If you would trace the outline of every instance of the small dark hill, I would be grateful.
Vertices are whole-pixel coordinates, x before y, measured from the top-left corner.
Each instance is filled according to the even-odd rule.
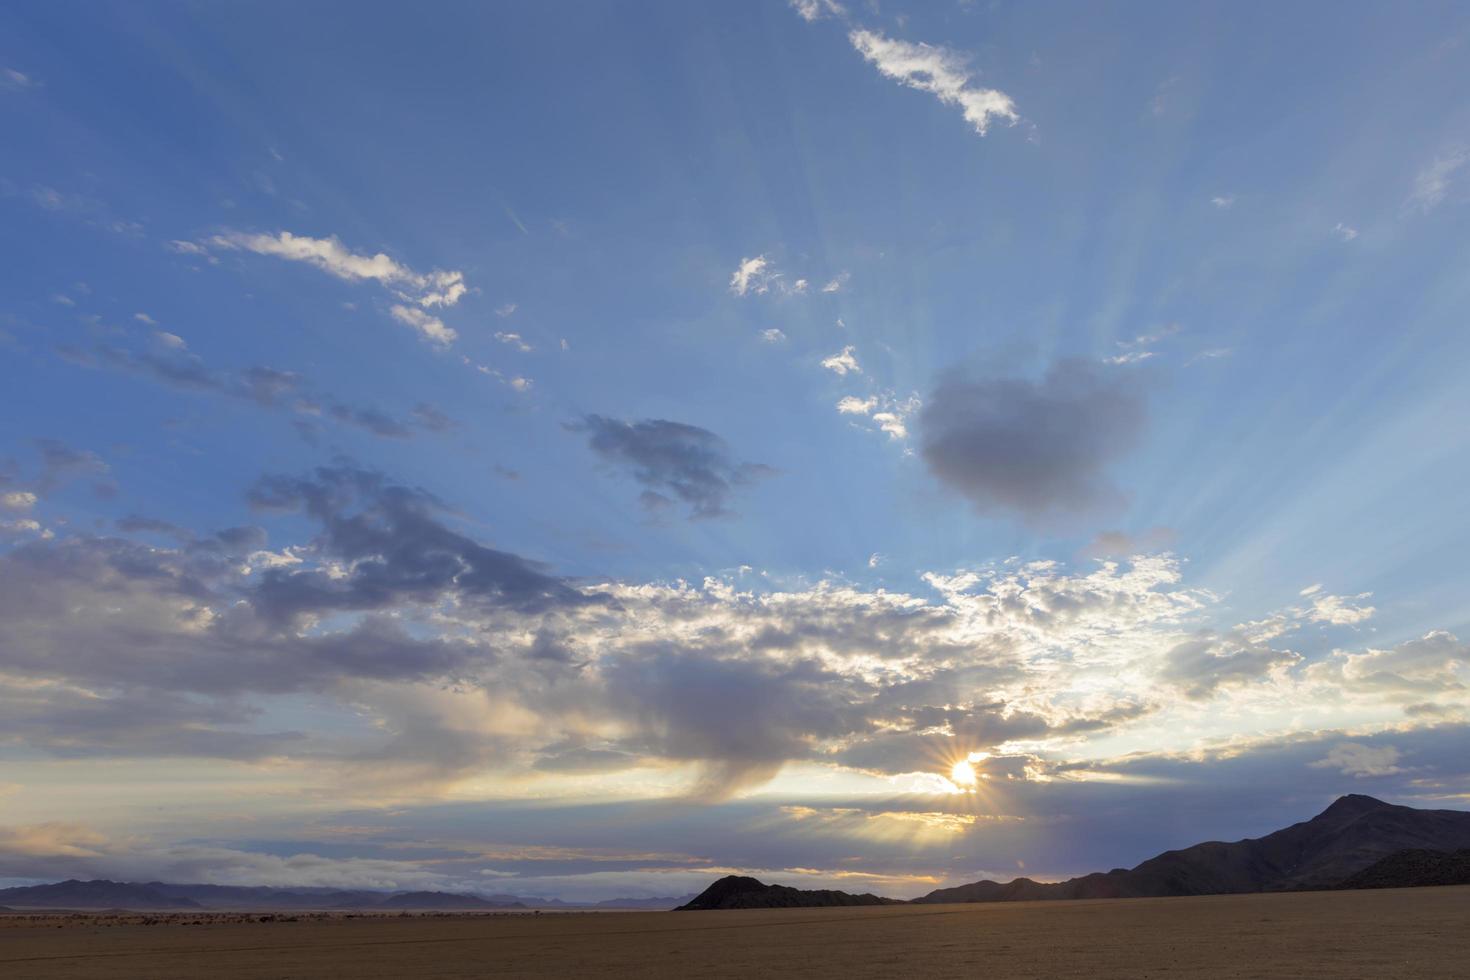
[[[985,881],[935,891],[914,901],[922,903],[960,903],[1025,900],[1200,895],[1330,888],[1393,853],[1408,849],[1455,850],[1470,847],[1470,811],[1424,810],[1390,804],[1362,795],[1343,796],[1316,817],[1260,838],[1229,842],[1208,842],[1158,855],[1129,870],[1117,869],[1056,883],[1039,883],[1024,878],[1003,884]]]
[[[39,908],[105,909],[122,908],[133,910],[183,909],[201,909],[201,905],[191,899],[168,896],[146,885],[100,880],[83,881],[71,879],[51,884],[17,887],[0,890],[0,899],[13,906]]]
[[[1344,889],[1367,889],[1459,885],[1470,885],[1470,849],[1447,851],[1412,849],[1397,852],[1342,881],[1337,887]]]
[[[395,894],[382,901],[377,907],[387,909],[491,909],[513,907],[517,906],[493,902],[471,895],[429,891],[420,891]]]
[[[867,894],[856,895],[836,890],[803,890],[781,885],[768,885],[754,878],[732,875],[719,879],[691,901],[678,907],[676,911],[727,909],[786,908],[864,906],[899,904],[898,900]]]

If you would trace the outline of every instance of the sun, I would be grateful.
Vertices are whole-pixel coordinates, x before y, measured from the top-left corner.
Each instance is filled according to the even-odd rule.
[[[978,782],[978,776],[974,767],[968,759],[962,759],[954,763],[950,771],[950,780],[957,786],[962,788],[975,787]]]

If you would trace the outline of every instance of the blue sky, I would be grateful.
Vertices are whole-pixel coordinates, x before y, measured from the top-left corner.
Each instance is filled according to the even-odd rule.
[[[1470,17],[1459,7],[796,2],[792,4],[258,5],[28,3],[0,13],[0,382],[0,578],[11,584],[0,639],[1,878],[95,874],[478,888],[590,897],[681,892],[726,866],[798,883],[860,880],[902,895],[985,873],[1059,875],[1124,864],[1201,837],[1270,829],[1351,790],[1415,801],[1463,801],[1469,621],[1462,488],[1470,476],[1466,239],[1470,224]],[[965,758],[980,770],[973,788],[949,771]]]

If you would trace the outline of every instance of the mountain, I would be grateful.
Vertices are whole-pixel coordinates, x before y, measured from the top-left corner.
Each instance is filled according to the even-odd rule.
[[[1330,888],[1395,852],[1411,849],[1452,850],[1470,847],[1470,811],[1424,810],[1389,804],[1370,797],[1354,794],[1341,797],[1316,817],[1260,838],[1229,842],[1208,842],[1158,855],[1129,870],[1117,869],[1056,883],[1042,883],[1023,878],[1006,883],[985,881],[939,890],[914,900],[921,903],[960,903],[1025,900],[1196,895]]]
[[[730,875],[718,880],[691,901],[678,907],[675,911],[731,909],[863,906],[899,904],[898,900],[868,894],[856,895],[836,890],[804,890],[778,885],[768,885],[754,878]]]
[[[1337,887],[1347,889],[1389,888],[1458,885],[1470,885],[1470,849],[1447,851],[1412,849],[1396,852],[1342,881]]]
[[[284,909],[307,910],[359,909],[377,906],[387,897],[386,893],[367,890],[347,890],[305,887],[288,889],[259,886],[226,886],[203,884],[176,884],[149,882],[146,886],[165,896],[190,899],[210,909]]]
[[[475,909],[524,908],[524,904],[494,902],[470,895],[430,891],[419,891],[394,894],[381,901],[374,907],[388,909],[452,909],[456,910]]]
[[[72,879],[56,883],[0,889],[0,901],[19,907],[92,909],[101,908],[122,908],[140,910],[169,909],[201,909],[202,905],[191,899],[166,895],[146,885],[100,880],[83,881]]]

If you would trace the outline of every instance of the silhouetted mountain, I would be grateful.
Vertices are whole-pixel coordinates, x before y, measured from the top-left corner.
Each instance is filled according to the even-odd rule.
[[[804,890],[778,885],[768,885],[754,878],[730,875],[718,880],[691,901],[678,907],[675,911],[730,909],[863,906],[899,904],[899,900],[879,897],[871,894],[856,895],[836,890]]]
[[[190,899],[166,895],[146,885],[100,880],[83,881],[71,879],[57,883],[0,889],[0,900],[17,907],[94,909],[121,908],[136,910],[171,909],[200,909],[199,903]]]
[[[1470,812],[1418,809],[1390,804],[1357,794],[1341,797],[1318,816],[1260,838],[1230,842],[1209,842],[1161,854],[1129,870],[1117,869],[1056,883],[1041,883],[1022,878],[1003,884],[988,880],[935,891],[914,901],[922,903],[961,903],[1024,900],[1195,895],[1330,888],[1392,853],[1408,849],[1452,850],[1470,847]]]
[[[1470,849],[1447,851],[1415,849],[1400,851],[1385,858],[1342,881],[1337,887],[1345,889],[1357,889],[1463,885],[1470,884]]]
[[[524,906],[519,903],[498,903],[470,895],[430,891],[418,891],[394,894],[381,901],[376,907],[388,909],[473,909],[520,908]]]

